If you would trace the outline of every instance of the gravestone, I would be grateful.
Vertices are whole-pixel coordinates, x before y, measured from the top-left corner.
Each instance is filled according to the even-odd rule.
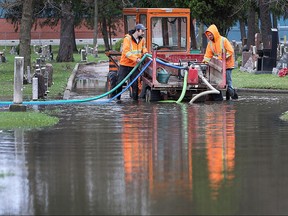
[[[53,68],[52,64],[48,63],[47,62],[45,69],[45,73],[47,73],[48,81],[48,87],[51,87],[53,83]]]

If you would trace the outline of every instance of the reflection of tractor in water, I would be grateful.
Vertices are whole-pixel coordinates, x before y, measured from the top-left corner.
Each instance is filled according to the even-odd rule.
[[[143,65],[149,61],[153,61],[143,72],[141,77],[138,80],[140,88],[139,96],[145,98],[146,102],[170,99],[178,99],[182,94],[184,100],[189,100],[193,101],[200,100],[222,100],[222,90],[226,90],[226,73],[225,60],[221,61],[213,58],[208,65],[201,63],[203,59],[203,54],[197,54],[191,53],[190,36],[190,10],[181,8],[128,8],[123,10],[124,18],[124,26],[125,32],[134,28],[137,23],[143,23],[147,28],[145,37],[148,51],[151,55],[142,62]],[[117,75],[121,53],[116,51],[109,51],[105,53],[109,58],[109,72],[107,78],[107,91],[111,90],[116,85]],[[183,89],[186,91],[183,96]],[[144,67],[141,65],[139,70]]]

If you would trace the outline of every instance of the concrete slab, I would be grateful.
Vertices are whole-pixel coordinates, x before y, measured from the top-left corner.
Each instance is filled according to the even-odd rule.
[[[72,74],[71,75],[68,80],[67,84],[63,97],[66,100],[70,98],[70,95],[77,80],[92,80],[96,82],[94,83],[101,83],[106,82],[108,71],[109,73],[109,62],[107,61],[108,62],[93,63],[95,62],[87,63],[78,63],[73,70]]]

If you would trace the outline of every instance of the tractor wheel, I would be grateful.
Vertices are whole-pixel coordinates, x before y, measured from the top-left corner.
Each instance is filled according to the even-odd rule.
[[[151,100],[151,91],[148,87],[146,90],[145,96],[145,100],[146,102],[150,102]]]
[[[107,79],[105,87],[106,88],[106,92],[110,91],[112,89],[116,86],[117,80],[117,72],[114,71],[110,71],[107,76]],[[113,92],[106,97],[111,98],[116,95],[116,91]]]
[[[152,90],[149,88],[146,89],[145,97],[145,101],[149,103],[149,102],[153,101],[157,101],[161,100],[161,94],[159,90]]]
[[[137,83],[138,87],[138,97],[141,93],[142,87],[142,82],[140,76],[137,81],[138,85]],[[132,86],[130,86],[129,89],[129,94],[130,98],[134,97],[132,95]]]
[[[206,97],[208,97],[210,101],[223,101],[223,96],[221,91],[221,89],[219,94],[210,94]]]

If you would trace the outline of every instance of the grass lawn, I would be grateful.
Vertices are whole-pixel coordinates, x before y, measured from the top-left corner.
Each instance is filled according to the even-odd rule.
[[[233,86],[236,88],[244,88],[263,89],[288,90],[288,76],[283,77],[279,77],[275,75],[271,74],[252,74],[248,72],[243,72],[238,69],[238,68],[233,70],[232,74]]]
[[[76,64],[81,62],[81,57],[79,53],[74,53],[74,62],[63,62],[59,63],[55,61],[56,60],[47,62],[53,64],[53,85],[49,89],[48,99],[62,99],[65,88],[66,88],[67,82]],[[7,62],[0,64],[0,100],[8,100],[13,101],[13,96],[14,88],[13,90],[14,78],[14,61],[15,55],[11,55],[9,51],[11,47],[6,47],[6,50],[4,46],[0,47],[0,51],[4,51]],[[23,87],[23,100],[32,100],[32,84],[25,84]],[[99,57],[96,58],[92,55],[87,55],[88,62],[97,62],[103,60],[108,60],[107,56],[103,53],[99,53]],[[31,61],[31,75],[32,77],[35,71],[35,66],[36,60],[40,56],[33,52],[33,48],[31,48],[32,52]],[[59,46],[53,46],[52,48],[54,56],[54,60],[56,58],[58,51]],[[99,49],[101,51],[101,45]],[[104,50],[103,46],[102,50]]]
[[[23,128],[27,129],[43,127],[51,126],[57,124],[60,120],[56,117],[51,116],[47,114],[38,112],[26,111],[28,112],[0,112],[0,120],[1,118],[0,125],[0,129],[10,129]]]
[[[10,112],[3,110],[5,111],[0,111],[0,130],[7,130],[19,128],[29,129],[32,128],[37,128],[51,126],[56,124],[60,121],[57,117],[53,117],[53,113],[37,112],[29,110],[26,112]],[[68,62],[58,63],[54,60],[46,63],[51,63],[53,66],[53,85],[49,89],[48,100],[57,99],[62,99],[68,80],[76,64],[81,62],[81,58],[80,54],[76,53],[74,55],[74,62]],[[9,54],[10,47],[0,47],[0,51],[4,51],[6,59],[6,63],[0,63],[0,100],[4,100],[13,101],[14,87],[14,61],[15,55]],[[32,84],[25,84],[23,87],[23,100],[32,100]],[[87,55],[88,62],[97,62],[101,60],[108,60],[107,56],[103,53],[99,53],[99,57],[97,59],[92,55]],[[32,67],[36,64],[36,60],[40,56],[33,52],[33,48],[31,48],[32,52],[31,61],[31,75],[32,77],[36,69]],[[59,46],[56,46],[52,48],[55,60],[57,55]]]
[[[247,72],[240,71],[240,68],[235,68],[232,73],[233,86],[237,89],[237,88],[246,89],[244,88],[251,89],[263,89],[270,90],[268,89],[275,90],[288,90],[288,76],[282,77],[277,76],[272,74],[255,74]],[[238,62],[242,62],[242,56],[238,54],[237,60]]]
[[[282,115],[281,115],[280,119],[285,120],[283,121],[288,121],[288,111],[286,112]]]

